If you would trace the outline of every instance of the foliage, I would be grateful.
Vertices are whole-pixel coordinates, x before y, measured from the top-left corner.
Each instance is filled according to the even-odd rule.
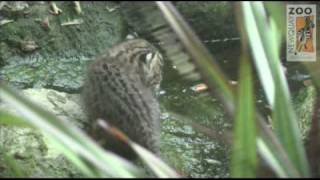
[[[162,13],[166,25],[170,27],[179,41],[185,48],[186,52],[199,73],[210,89],[215,89],[230,116],[234,118],[233,127],[233,144],[231,171],[232,177],[257,177],[258,164],[257,157],[258,153],[278,177],[310,177],[310,170],[302,140],[298,130],[297,119],[291,101],[291,97],[286,79],[279,60],[281,43],[284,34],[283,27],[279,27],[282,23],[284,14],[282,10],[283,4],[274,5],[270,3],[266,6],[261,2],[245,2],[237,3],[235,8],[239,16],[237,20],[243,43],[242,54],[239,60],[241,62],[238,89],[233,89],[228,82],[227,76],[220,68],[215,60],[180,14],[170,2],[157,2],[158,11]],[[0,89],[0,98],[17,108],[24,116],[25,120],[33,127],[43,130],[61,151],[88,176],[93,177],[136,177],[143,176],[135,166],[114,154],[99,147],[79,129],[61,120],[34,104],[6,85],[2,83]],[[157,177],[180,177],[174,171],[153,155],[125,137],[127,143],[138,153],[141,158],[153,171]],[[254,104],[253,77],[253,67],[256,70],[271,109],[273,130],[268,127],[266,121]],[[26,125],[19,119],[1,112],[0,122],[12,125]],[[22,174],[13,162],[17,176]],[[252,53],[252,62],[248,51]],[[267,9],[271,16],[266,16]],[[160,33],[159,37],[165,35]],[[249,49],[245,48],[248,44]],[[10,117],[11,122],[7,121]]]

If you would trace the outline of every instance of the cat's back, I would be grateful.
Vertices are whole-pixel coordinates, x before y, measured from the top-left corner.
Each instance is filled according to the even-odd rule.
[[[107,53],[97,58],[88,68],[88,74],[84,86],[82,95],[89,121],[94,124],[98,118],[103,119],[112,125],[117,127],[127,134],[132,140],[158,154],[158,149],[160,125],[159,124],[160,114],[159,105],[150,88],[143,83],[138,70],[129,62],[125,63],[126,59],[120,59],[125,57],[110,55],[109,50]],[[114,141],[111,143],[102,143],[104,146],[113,150],[124,156],[128,156],[128,151]],[[93,132],[95,129],[91,129]]]

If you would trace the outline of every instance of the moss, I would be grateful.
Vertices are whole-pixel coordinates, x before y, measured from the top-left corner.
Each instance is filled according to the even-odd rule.
[[[115,4],[111,2],[91,2],[81,3],[83,14],[77,15],[71,2],[56,2],[57,6],[62,9],[63,13],[58,16],[50,14],[49,4],[34,3],[29,6],[27,15],[16,17],[10,17],[10,14],[6,14],[6,19],[15,18],[14,22],[0,27],[0,45],[5,48],[0,51],[0,60],[4,66],[0,71],[0,78],[7,80],[14,85],[20,88],[37,87],[47,87],[68,92],[77,92],[81,86],[81,82],[84,76],[88,60],[101,53],[106,49],[114,44],[123,40],[127,32],[126,27],[119,11],[108,12],[106,7]],[[26,40],[33,41],[41,48],[28,52],[23,51],[21,47]],[[61,26],[62,23],[75,19],[83,19],[83,24],[65,26]],[[50,28],[51,29],[47,30],[41,26],[41,23],[47,16],[49,20]]]
[[[311,125],[312,114],[314,102],[315,102],[315,98],[316,92],[314,87],[313,86],[310,86],[302,88],[299,91],[294,94],[293,95],[293,102],[294,108],[297,114],[298,121],[298,125],[303,139],[305,139],[307,136],[309,132]]]

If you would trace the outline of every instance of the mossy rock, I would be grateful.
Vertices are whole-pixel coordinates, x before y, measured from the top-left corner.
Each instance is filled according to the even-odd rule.
[[[312,118],[313,108],[316,98],[316,91],[314,87],[312,86],[308,86],[300,89],[300,90],[293,94],[293,98],[292,103],[293,101],[294,108],[297,114],[298,121],[298,125],[301,133],[302,138],[305,139],[308,135],[311,126],[311,122]]]
[[[47,178],[50,177],[85,177],[69,160],[65,158],[61,152],[56,149],[54,145],[40,130],[28,127],[17,127],[6,125],[0,125],[0,177],[16,177],[16,173],[7,162],[9,161],[11,165],[13,160],[17,165],[17,167],[21,172],[20,176],[29,177]],[[28,97],[42,107],[54,114],[59,118],[66,121],[69,121],[76,126],[80,128],[84,126],[85,117],[84,116],[83,111],[79,105],[79,95],[70,95],[68,94],[46,89],[28,89],[21,92],[24,96]],[[0,104],[0,109],[16,115],[20,114],[12,107],[6,104]],[[10,156],[11,160],[5,160]]]
[[[72,2],[56,2],[57,6],[64,11],[59,15],[51,15],[49,3],[30,3],[29,7],[24,10],[24,16],[16,16],[0,11],[0,17],[13,20],[13,22],[0,26],[0,61],[3,66],[0,70],[0,78],[9,82],[19,88],[42,87],[51,88],[68,92],[77,92],[81,86],[85,71],[88,61],[116,43],[122,41],[125,37],[127,32],[125,22],[119,12],[119,10],[108,12],[108,7],[116,6],[116,4],[111,2],[91,2],[81,3],[82,14],[78,15],[75,11]],[[47,17],[50,29],[43,27],[43,22]],[[72,25],[64,26],[62,24],[68,22],[78,22]],[[35,48],[28,48],[30,42],[34,43]]]

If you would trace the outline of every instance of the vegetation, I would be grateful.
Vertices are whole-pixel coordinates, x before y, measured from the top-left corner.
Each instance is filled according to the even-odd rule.
[[[317,173],[317,163],[310,163],[307,157],[313,154],[308,154],[298,128],[298,120],[291,101],[291,96],[286,79],[280,63],[280,52],[285,33],[283,27],[285,15],[285,7],[283,3],[277,2],[264,3],[260,2],[243,2],[234,4],[234,10],[237,15],[237,23],[241,38],[241,50],[238,87],[234,88],[228,83],[228,79],[215,60],[180,14],[170,2],[156,2],[157,8],[164,18],[163,22],[168,27],[176,39],[185,47],[185,51],[192,61],[190,63],[196,68],[186,74],[198,73],[201,79],[205,81],[214,96],[219,97],[229,115],[233,120],[233,135],[231,143],[232,150],[230,167],[231,177],[258,177],[261,171],[265,171],[258,166],[264,162],[271,171],[270,176],[285,177],[310,177]],[[14,117],[4,112],[0,112],[0,123],[12,126],[31,126],[42,130],[70,161],[75,164],[87,177],[142,177],[146,176],[138,167],[108,151],[102,149],[94,142],[80,129],[71,124],[56,117],[39,106],[33,103],[2,82],[0,88],[0,96],[1,100],[11,104],[23,114],[23,118]],[[106,126],[106,132],[119,135],[136,151],[142,160],[152,171],[156,177],[181,177],[178,173],[140,146],[136,144],[119,131]],[[256,72],[271,110],[272,128],[268,126],[267,121],[255,105],[255,91],[253,81]],[[7,156],[6,159],[13,172],[19,177],[24,176],[23,170]],[[311,67],[308,67],[317,88],[320,84]],[[169,51],[169,47],[162,47],[170,60],[171,56]],[[163,41],[169,40],[163,38],[164,32],[155,37]],[[316,138],[309,138],[310,144],[315,144]],[[317,129],[318,124],[313,122],[311,129]]]

